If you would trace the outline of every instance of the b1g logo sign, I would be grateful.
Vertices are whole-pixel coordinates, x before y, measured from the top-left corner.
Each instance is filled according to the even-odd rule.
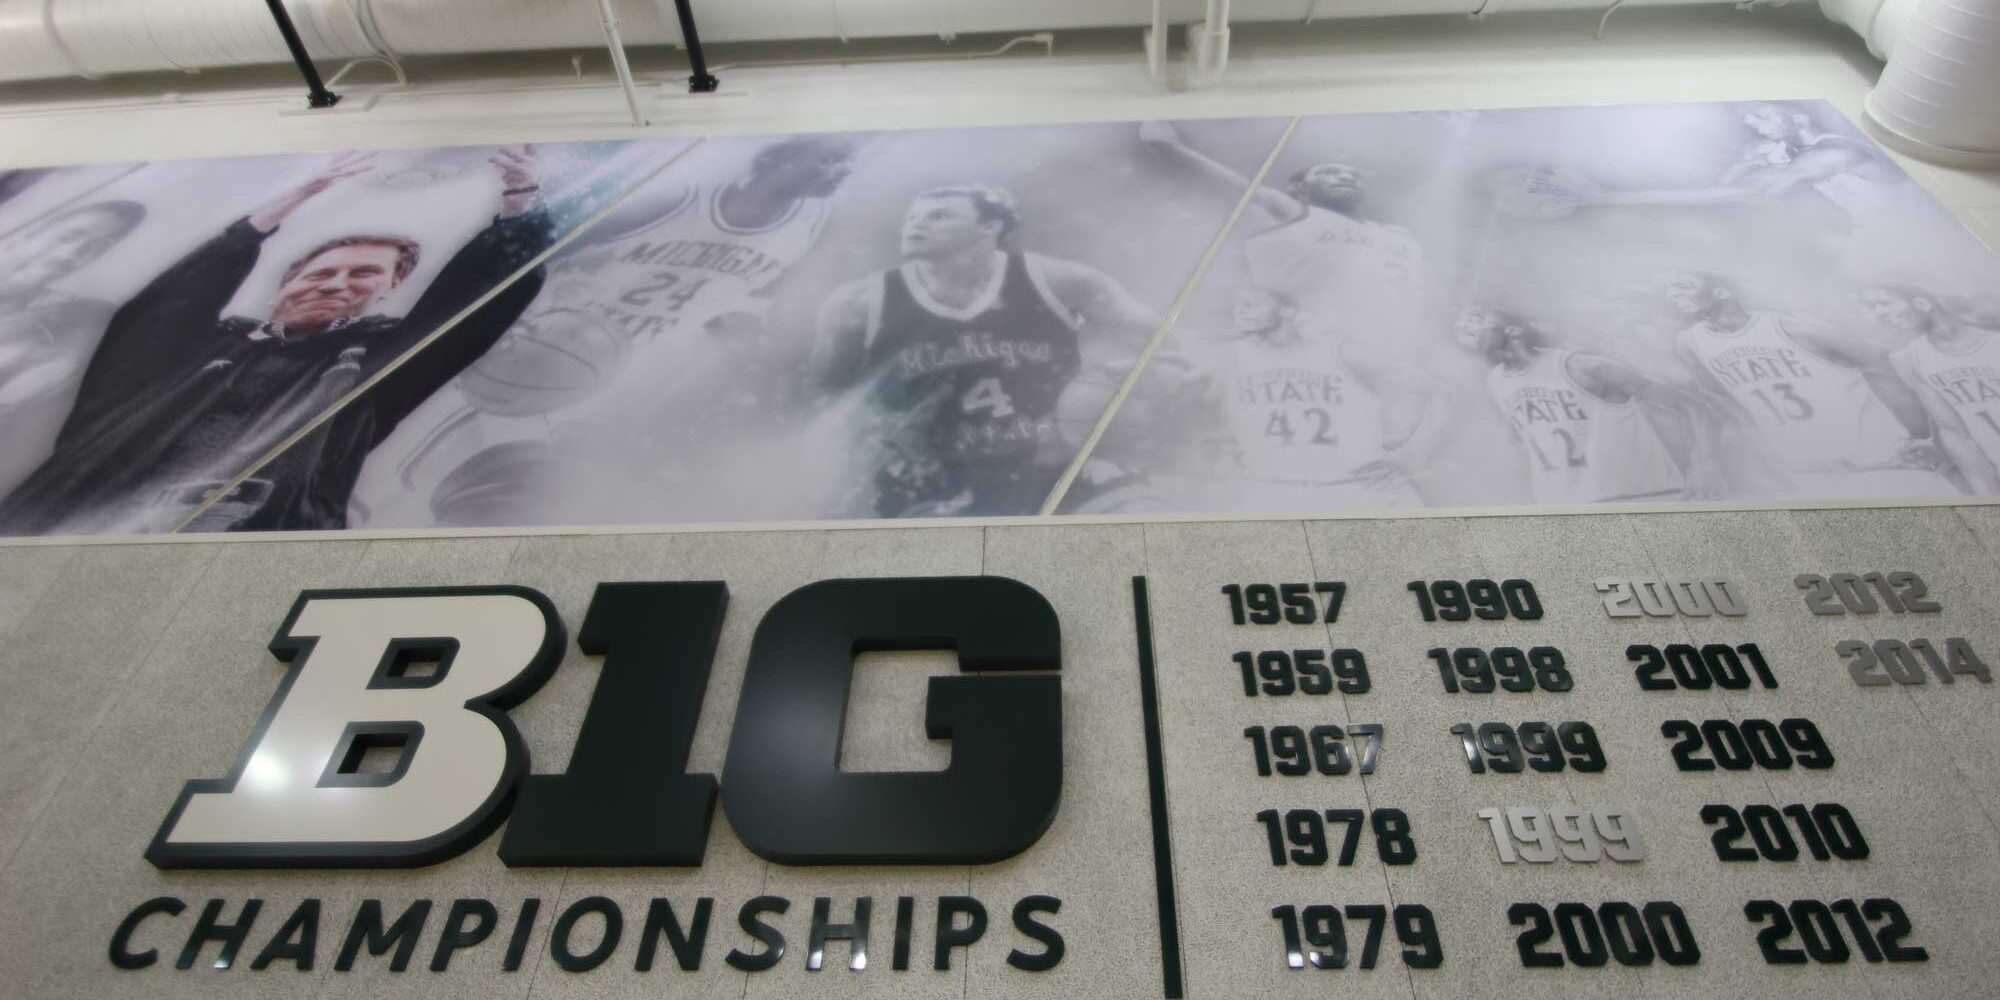
[[[724,583],[599,584],[578,635],[579,647],[605,659],[566,773],[531,775],[528,750],[505,710],[528,699],[554,674],[565,647],[565,630],[546,596],[520,586],[303,592],[270,646],[290,670],[227,777],[187,782],[145,855],[161,868],[384,867],[428,865],[464,852],[512,814],[498,854],[510,866],[692,866],[701,864],[718,793],[717,778],[685,770],[728,598]],[[765,859],[796,865],[990,863],[1015,855],[1038,840],[1055,818],[1062,778],[1059,622],[1045,598],[1022,583],[997,577],[831,580],[801,587],[772,606],[755,634],[720,786],[722,806],[746,846]],[[855,656],[862,651],[956,649],[962,675],[931,678],[925,715],[928,737],[953,741],[951,764],[942,772],[844,773],[837,761]],[[388,774],[363,770],[363,757],[379,748],[401,750]]]

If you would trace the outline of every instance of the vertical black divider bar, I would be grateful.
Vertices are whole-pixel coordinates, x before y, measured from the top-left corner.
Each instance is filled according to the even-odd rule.
[[[340,96],[327,89],[312,62],[281,0],[266,0],[269,9],[286,44],[309,87],[309,107],[319,109],[332,107],[339,102]]]
[[[718,79],[708,71],[705,57],[691,6],[691,0],[675,0],[678,17],[686,50],[690,61],[691,71],[689,82],[691,93],[707,93],[715,91],[719,84]]]
[[[1165,1000],[1180,1000],[1183,996],[1182,956],[1177,917],[1177,903],[1168,816],[1161,729],[1146,577],[1136,575],[1132,581],[1140,678],[1140,691],[1148,774],[1150,811]]]

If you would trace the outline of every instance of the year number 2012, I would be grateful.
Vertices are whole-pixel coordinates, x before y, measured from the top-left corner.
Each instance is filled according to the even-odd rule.
[[[1814,615],[1835,616],[1849,613],[1860,615],[1876,614],[1884,605],[1893,613],[1936,613],[1942,606],[1929,598],[1927,585],[1917,573],[1903,571],[1889,573],[1871,572],[1858,575],[1853,573],[1801,574],[1795,578],[1795,585],[1806,592],[1804,601]]]

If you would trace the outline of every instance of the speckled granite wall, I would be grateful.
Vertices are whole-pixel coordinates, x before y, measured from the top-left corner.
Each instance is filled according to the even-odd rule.
[[[1961,508],[1305,522],[1292,521],[0,548],[0,992],[9,996],[842,997],[1160,997],[1164,990],[1131,577],[1148,578],[1186,996],[1269,996],[1982,996],[2000,974],[1991,901],[2000,895],[1999,689],[1964,676],[1957,683],[1858,687],[1832,649],[1838,640],[1965,637],[1987,659],[2000,656],[2000,508]],[[765,610],[796,587],[824,578],[985,574],[1013,577],[1043,592],[1062,619],[1065,770],[1061,810],[1043,839],[1011,861],[978,867],[798,868],[764,862],[744,848],[719,810],[700,869],[507,869],[492,837],[441,865],[405,871],[160,871],[142,853],[185,780],[225,774],[284,672],[265,647],[302,588],[514,583],[546,592],[573,633],[599,580],[726,580],[732,594],[689,769],[720,773],[752,633]],[[1523,969],[1511,905],[1677,902],[1701,949],[1698,964]],[[1745,902],[1880,898],[1901,903],[1928,962],[1869,962],[1842,922],[1847,962],[1767,965]],[[1703,804],[1844,804],[1873,847],[1866,861],[1719,862]],[[949,752],[922,739],[922,677],[951,663],[936,655],[871,657],[852,690],[845,746],[850,765],[935,770]],[[1620,807],[1636,815],[1650,854],[1638,863],[1501,864],[1481,807]],[[1347,921],[1348,969],[1288,969],[1275,906],[1425,905],[1434,916],[1443,965],[1409,969],[1393,926],[1384,932],[1375,969],[1358,969],[1366,920]],[[1663,720],[1810,718],[1838,757],[1831,770],[1676,771]],[[1402,809],[1419,851],[1414,865],[1384,866],[1369,830],[1350,865],[1272,865],[1258,810]],[[1452,724],[1588,721],[1609,760],[1602,773],[1471,774]],[[1372,775],[1257,777],[1245,726],[1383,724],[1381,760]],[[1780,684],[1777,690],[1641,691],[1626,646],[1756,642]],[[1568,692],[1444,694],[1428,648],[1555,645],[1575,678]],[[1232,654],[1246,649],[1362,649],[1372,677],[1365,694],[1246,698]],[[1745,617],[1608,619],[1592,583],[1605,576],[1730,579],[1750,605]],[[1915,570],[1944,609],[1935,614],[1814,617],[1803,604],[1795,574]],[[564,769],[599,669],[573,645],[553,681],[513,712],[541,774]],[[1539,621],[1422,622],[1408,581],[1529,579],[1547,611]],[[1346,602],[1334,625],[1234,626],[1221,585],[1345,580]],[[405,972],[363,950],[350,972],[333,971],[356,907],[371,897],[392,917],[420,898],[436,904]],[[550,956],[549,928],[574,901],[599,894],[620,904],[624,936],[607,961],[587,972],[563,971]],[[663,942],[651,971],[634,970],[648,900],[667,897],[684,923],[702,897],[714,904],[699,970],[681,970]],[[251,898],[264,904],[232,968],[217,970],[215,944],[187,971],[173,967],[203,904],[221,898],[228,920]],[[830,943],[823,972],[806,969],[814,898],[829,897],[836,924],[865,896],[874,900],[869,967],[850,972],[847,944]],[[770,971],[740,972],[724,956],[758,947],[738,925],[738,908],[757,895],[785,897],[786,956]],[[1008,952],[1041,950],[1009,920],[1016,900],[1057,896],[1064,958],[1046,973],[1011,968]],[[978,898],[990,917],[985,936],[936,971],[931,950],[940,896]],[[429,970],[447,908],[460,897],[491,900],[501,917],[492,937]],[[314,965],[249,966],[305,898],[323,901]],[[189,909],[142,922],[129,947],[160,951],[148,969],[115,969],[106,946],[124,915],[154,896],[179,897]],[[891,969],[889,950],[899,897],[914,897],[909,971]],[[521,902],[542,900],[518,972],[501,968]],[[580,922],[569,948],[588,952],[603,924]]]

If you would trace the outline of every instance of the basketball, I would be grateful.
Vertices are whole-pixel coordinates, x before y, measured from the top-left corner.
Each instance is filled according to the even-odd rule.
[[[533,523],[536,513],[546,511],[547,492],[556,479],[551,473],[555,460],[548,445],[538,441],[512,441],[492,446],[466,459],[434,488],[430,504],[433,515],[439,525],[475,527]]]
[[[398,151],[385,151],[376,157],[374,169],[360,179],[360,183],[373,187],[402,191],[415,190],[455,180],[477,170],[490,170],[486,163],[493,154],[492,147],[455,147],[451,148]]]
[[[1064,389],[1057,401],[1057,422],[1071,440],[1081,442],[1092,430],[1113,398],[1122,387],[1124,373],[1101,365],[1084,366]]]
[[[575,404],[592,395],[612,377],[627,348],[623,340],[587,313],[571,309],[552,309],[527,316],[459,377],[456,385],[475,410],[496,415],[515,416],[549,413]]]
[[[1486,186],[1496,210],[1512,217],[1528,219],[1553,219],[1570,215],[1595,193],[1595,186],[1582,178],[1554,167],[1521,167],[1502,170],[1488,176]]]

